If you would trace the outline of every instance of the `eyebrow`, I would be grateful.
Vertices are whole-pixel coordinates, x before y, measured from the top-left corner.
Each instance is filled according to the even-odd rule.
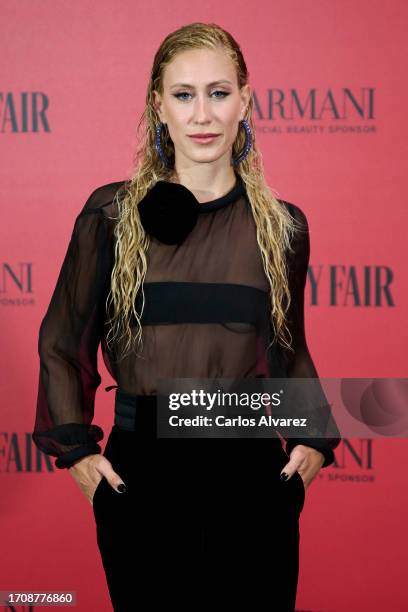
[[[208,86],[212,86],[224,83],[233,84],[231,81],[224,79],[220,80],[219,80],[209,83]],[[172,85],[171,88],[176,87],[182,87],[193,88],[194,90],[194,86],[190,84],[186,83],[176,83]]]

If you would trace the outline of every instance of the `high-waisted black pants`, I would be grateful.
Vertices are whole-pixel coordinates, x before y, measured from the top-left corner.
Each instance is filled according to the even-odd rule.
[[[98,544],[114,611],[123,612],[154,609],[200,610],[238,610],[285,612],[294,611],[299,569],[299,516],[306,498],[303,482],[297,471],[287,482],[280,480],[280,472],[288,460],[279,438],[181,439],[156,437],[155,409],[138,410],[134,431],[123,429],[115,421],[103,453],[126,484],[126,493],[117,493],[104,477],[98,485],[93,500]]]

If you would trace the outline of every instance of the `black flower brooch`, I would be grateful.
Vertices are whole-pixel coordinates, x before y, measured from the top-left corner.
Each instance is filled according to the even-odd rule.
[[[199,215],[200,204],[192,192],[183,185],[159,179],[138,204],[138,209],[141,222],[145,231],[158,240],[166,244],[178,244],[182,243],[195,226]]]

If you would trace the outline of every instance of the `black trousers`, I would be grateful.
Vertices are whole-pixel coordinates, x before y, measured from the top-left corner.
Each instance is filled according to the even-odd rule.
[[[97,540],[114,611],[121,612],[144,610],[163,605],[181,610],[211,610],[223,605],[225,610],[241,609],[245,605],[252,611],[294,612],[299,566],[299,516],[305,500],[304,485],[298,472],[286,482],[279,479],[280,473],[288,458],[279,439],[222,438],[216,439],[173,439],[156,437],[155,424],[142,418],[133,432],[114,424],[103,452],[128,487],[125,493],[117,493],[104,477],[98,485],[93,500]]]

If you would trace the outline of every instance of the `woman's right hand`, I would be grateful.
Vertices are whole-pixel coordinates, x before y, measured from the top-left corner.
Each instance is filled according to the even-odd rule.
[[[101,479],[105,477],[111,486],[119,493],[125,492],[126,486],[121,477],[113,470],[111,462],[102,454],[90,454],[80,459],[68,469],[80,488],[93,506],[93,497],[97,487],[100,483]],[[119,484],[125,487],[123,490],[118,489]]]

